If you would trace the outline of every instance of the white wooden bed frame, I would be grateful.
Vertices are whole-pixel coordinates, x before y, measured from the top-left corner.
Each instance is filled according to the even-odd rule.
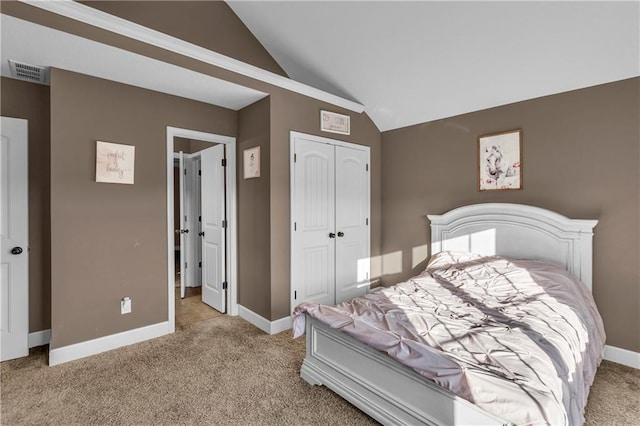
[[[300,373],[303,379],[312,385],[325,385],[375,419],[386,425],[408,424],[449,425],[505,425],[510,423],[485,412],[476,406],[429,381],[386,355],[308,316],[306,320],[307,352]],[[471,205],[458,208],[441,215],[428,215],[431,225],[431,254],[443,251],[466,251],[490,255],[496,254],[518,259],[544,260],[562,266],[575,275],[591,289],[592,285],[592,236],[597,220],[574,220],[545,209],[525,205],[492,203]]]

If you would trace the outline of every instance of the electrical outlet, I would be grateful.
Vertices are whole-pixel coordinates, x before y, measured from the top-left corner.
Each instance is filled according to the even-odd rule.
[[[121,314],[124,314],[131,313],[132,307],[132,303],[130,297],[123,297],[121,301]]]

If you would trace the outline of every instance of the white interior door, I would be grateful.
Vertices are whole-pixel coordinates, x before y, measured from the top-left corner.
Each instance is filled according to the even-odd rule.
[[[181,150],[179,153],[179,181],[180,195],[179,194],[180,225],[180,297],[185,298],[186,273],[187,275],[186,266],[186,255],[185,234],[189,231],[186,227],[185,208],[185,167],[184,154]]]
[[[226,222],[225,213],[225,176],[223,164],[224,154],[224,145],[220,144],[211,148],[201,151],[201,179],[202,237],[202,301],[220,312],[225,312],[226,306],[226,273],[225,269],[226,243],[225,226]]]
[[[3,361],[28,355],[28,192],[28,133],[27,120],[2,117],[0,125],[1,140],[0,161],[0,188],[1,196],[0,217],[1,239],[0,276],[1,280],[0,299],[0,360]]]
[[[335,303],[339,303],[365,294],[369,287],[369,228],[368,224],[369,208],[369,174],[368,169],[369,155],[366,151],[337,146],[335,150],[336,172],[336,205],[335,209],[336,225],[336,263],[335,282],[336,292]]]
[[[294,201],[293,210],[294,222],[292,260],[292,298],[294,304],[306,301],[332,305],[335,301],[335,211],[335,173],[334,146],[298,137],[294,141],[293,192]]]
[[[200,168],[199,152],[196,156],[185,156],[184,161],[184,165],[186,172],[184,176],[184,209],[185,227],[190,232],[184,233],[184,245],[182,248],[185,255],[183,273],[185,287],[197,287],[201,285],[201,254],[201,238],[198,236],[201,231],[200,220],[199,216],[201,211],[200,202],[201,193],[199,172]]]

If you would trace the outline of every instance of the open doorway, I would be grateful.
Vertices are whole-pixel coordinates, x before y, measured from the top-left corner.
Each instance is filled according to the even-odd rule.
[[[173,333],[176,324],[182,325],[214,317],[226,313],[237,316],[236,259],[236,236],[235,215],[235,139],[224,136],[168,127],[167,132],[167,186],[168,204],[167,209],[168,231],[169,322]]]
[[[202,211],[201,170],[200,164],[201,151],[213,148],[216,144],[176,137],[174,141],[174,228],[175,236],[174,240],[175,252],[175,323],[178,328],[222,315],[224,311],[220,306],[210,306],[203,301],[202,286]],[[208,196],[218,198],[224,203],[225,197],[225,188],[223,186]]]

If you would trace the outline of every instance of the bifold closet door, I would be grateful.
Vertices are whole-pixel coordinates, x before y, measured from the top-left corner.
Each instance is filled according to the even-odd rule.
[[[295,301],[307,301],[331,305],[335,303],[335,181],[335,169],[334,146],[310,141],[300,138],[295,141],[294,185],[295,197],[294,215],[295,219],[293,237],[296,250],[292,257],[292,280],[296,292]]]
[[[368,227],[369,205],[368,153],[361,150],[335,146],[335,174],[336,178],[335,193],[336,246],[335,263],[335,303],[339,303],[365,294],[368,288],[369,272],[369,234]]]

